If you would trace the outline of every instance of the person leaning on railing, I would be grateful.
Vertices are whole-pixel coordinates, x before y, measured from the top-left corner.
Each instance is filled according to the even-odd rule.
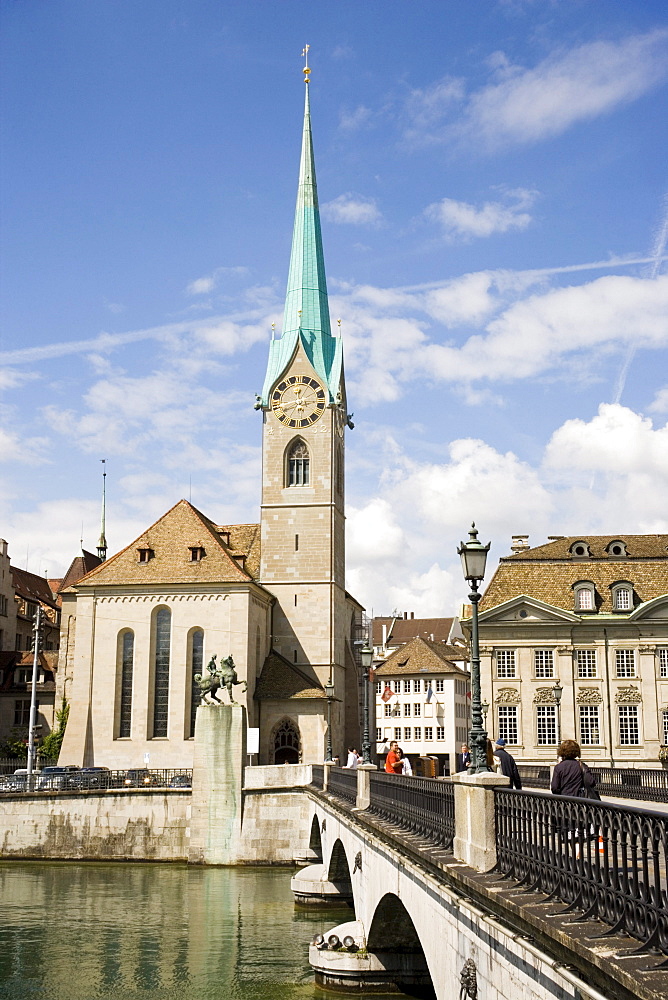
[[[581,752],[579,744],[573,740],[564,740],[558,747],[557,754],[561,759],[554,769],[551,784],[551,790],[553,794],[566,796],[600,798],[595,791],[597,779],[586,764],[579,760]],[[593,790],[594,794],[590,795]]]

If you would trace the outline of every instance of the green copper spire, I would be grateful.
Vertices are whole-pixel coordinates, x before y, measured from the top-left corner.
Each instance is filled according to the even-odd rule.
[[[262,405],[266,405],[272,387],[288,366],[300,339],[312,365],[329,390],[330,402],[334,401],[339,388],[342,361],[341,338],[331,333],[311,129],[309,90],[309,67],[304,67],[306,89],[302,144],[298,190],[282,334],[280,338],[271,341],[268,366],[261,399]]]

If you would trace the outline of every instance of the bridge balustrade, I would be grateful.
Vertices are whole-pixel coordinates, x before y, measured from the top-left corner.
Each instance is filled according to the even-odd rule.
[[[349,769],[332,766],[330,766],[328,777],[328,792],[329,792],[355,805],[357,800],[357,773],[356,769]]]
[[[522,782],[523,787],[529,788],[550,789],[550,766],[518,765],[518,768]]]
[[[432,778],[393,775],[382,772],[370,772],[370,798],[369,811],[409,832],[424,838],[441,847],[448,848],[453,844],[455,830],[454,807],[454,788],[451,782]]]
[[[592,767],[591,769],[598,779],[597,789],[600,794],[618,798],[625,798],[643,801],[668,802],[668,771],[656,769],[630,769],[603,767]]]
[[[548,795],[540,792],[519,791],[496,788],[494,792],[497,833],[497,870],[532,891],[540,892],[566,904],[566,911],[580,911],[582,919],[597,918],[612,927],[608,933],[626,934],[641,941],[643,946],[668,954],[668,816],[646,810],[582,799]]]
[[[322,789],[324,782],[324,765],[312,765],[312,772],[311,783],[315,788]]]

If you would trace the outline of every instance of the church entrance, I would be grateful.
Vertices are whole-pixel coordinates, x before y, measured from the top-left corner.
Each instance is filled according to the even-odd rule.
[[[274,733],[273,746],[274,764],[296,764],[300,762],[301,754],[300,738],[298,729],[292,720],[286,719],[279,724]]]

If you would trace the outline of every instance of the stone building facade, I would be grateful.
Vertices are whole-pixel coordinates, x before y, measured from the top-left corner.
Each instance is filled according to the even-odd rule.
[[[363,609],[345,590],[345,429],[353,426],[347,414],[341,331],[331,332],[320,227],[307,80],[299,184],[282,336],[272,338],[263,389],[254,407],[262,413],[262,479],[260,524],[221,526],[183,499],[131,544],[63,592],[63,620],[68,626],[66,675],[72,677],[72,708],[61,755],[68,763],[103,764],[112,767],[181,767],[191,765],[195,713],[199,697],[193,681],[215,654],[219,661],[232,654],[239,679],[248,689],[235,688],[235,698],[247,708],[249,726],[260,730],[259,764],[323,760],[329,717],[334,750],[341,754],[347,742],[359,743],[359,672],[353,640]],[[331,681],[333,693],[328,699],[325,688]]]
[[[600,765],[659,767],[659,747],[668,743],[668,535],[622,535],[555,538],[545,545],[522,548],[502,560],[480,603],[481,683],[483,700],[491,706],[487,725],[491,735],[504,737],[515,759],[527,763],[553,762],[559,738],[575,738],[581,745],[584,760]],[[562,688],[560,704],[554,688]]]

